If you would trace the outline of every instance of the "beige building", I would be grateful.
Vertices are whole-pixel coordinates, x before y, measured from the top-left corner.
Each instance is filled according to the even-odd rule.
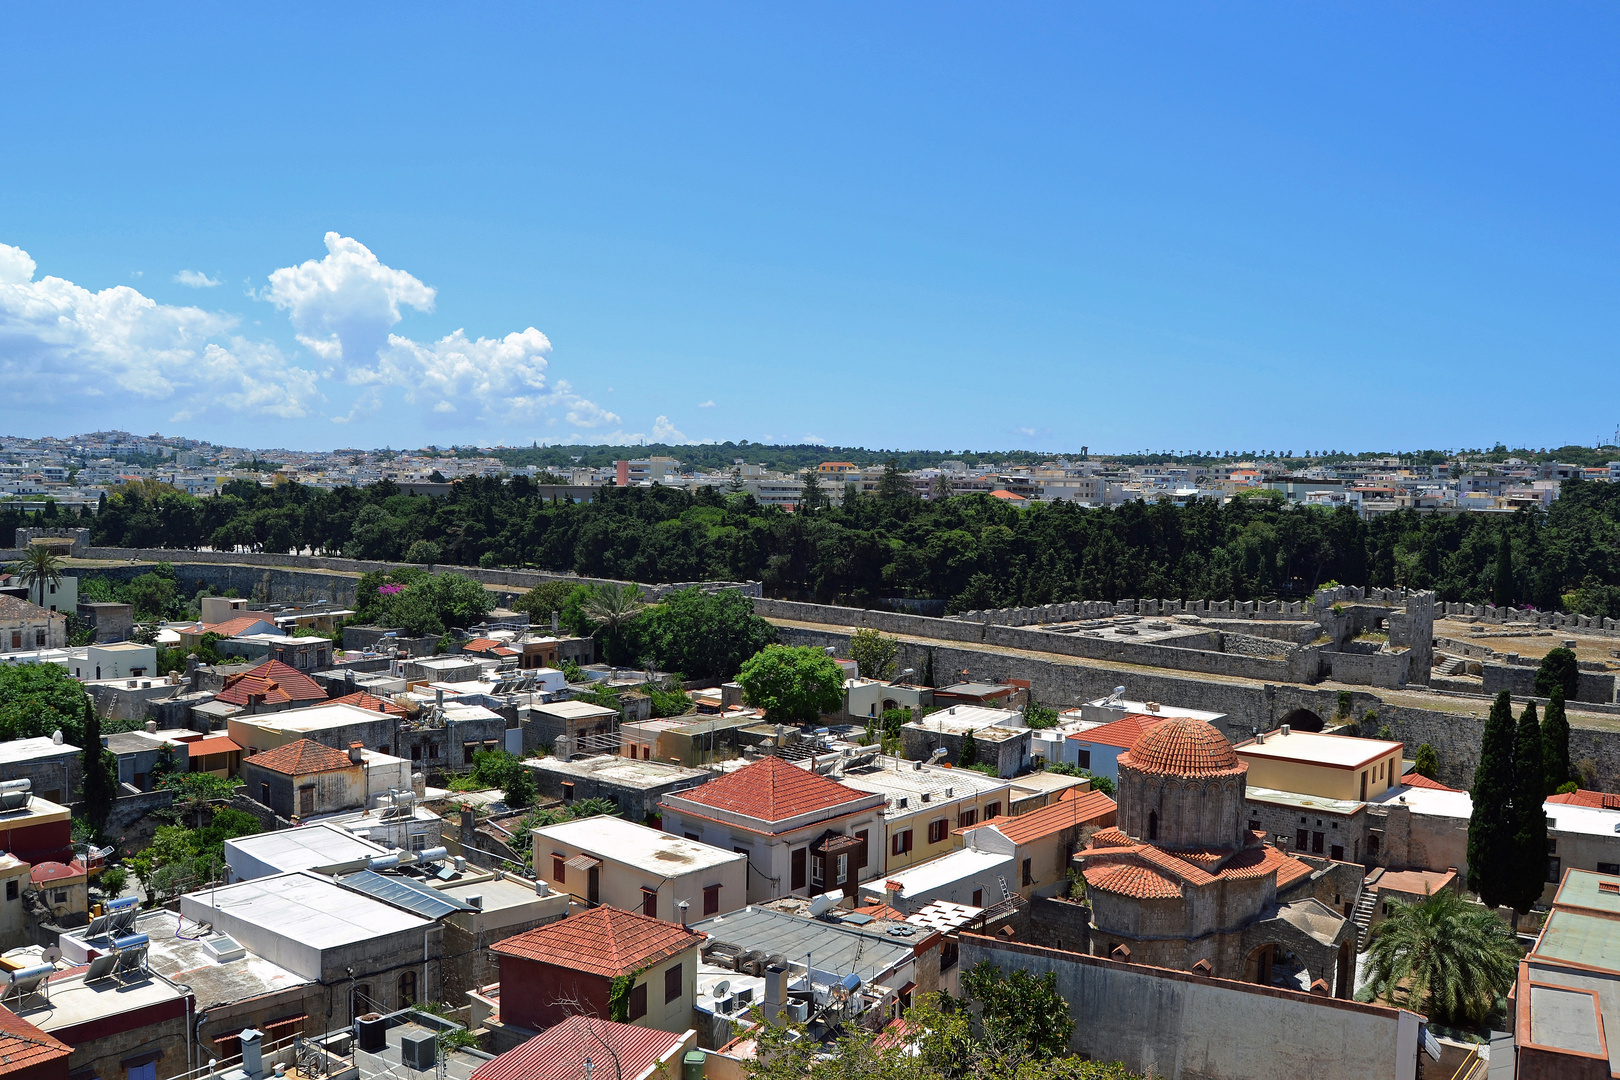
[[[1250,786],[1305,794],[1329,799],[1367,801],[1400,784],[1403,743],[1296,731],[1285,725],[1277,731],[1261,734],[1235,747],[1238,757],[1248,765],[1248,782]]]
[[[1117,804],[1100,790],[1075,791],[1071,796],[1051,805],[1010,818],[1001,818],[965,831],[958,838],[963,845],[977,851],[1012,856],[1016,878],[1007,880],[1007,889],[1026,897],[1058,895],[1067,889],[1072,858],[1096,832],[1112,827],[1117,821]]]
[[[353,744],[346,753],[305,738],[261,753],[241,762],[240,775],[248,795],[284,818],[302,818],[370,807],[376,798],[391,791],[411,791],[410,762],[392,756],[365,750],[359,743]]]
[[[588,905],[604,904],[673,922],[693,921],[733,911],[747,903],[748,857],[616,817],[600,816],[534,829],[531,840],[537,876],[559,893],[570,894]]]
[[[792,894],[813,895],[838,890],[853,897],[859,884],[878,874],[881,861],[872,847],[883,836],[883,796],[861,791],[797,767],[777,757],[767,757],[693,789],[667,795],[660,803],[664,831],[749,856],[748,902],[763,902]]]
[[[22,898],[30,883],[30,864],[11,854],[0,854],[0,905],[0,952],[33,943],[33,935],[29,926]]]
[[[67,646],[66,615],[9,595],[0,594],[0,654],[48,649],[61,649]]]
[[[948,768],[876,754],[876,747],[817,762],[817,771],[857,791],[883,795],[883,856],[878,865],[886,875],[949,854],[956,847],[955,832],[1007,815],[1014,795],[1010,783],[970,770]]]

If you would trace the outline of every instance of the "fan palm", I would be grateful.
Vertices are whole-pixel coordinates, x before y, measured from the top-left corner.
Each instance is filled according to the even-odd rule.
[[[1491,910],[1467,901],[1448,889],[1414,903],[1391,902],[1389,915],[1374,929],[1367,959],[1367,984],[1380,998],[1444,1021],[1478,1022],[1490,1014],[1497,998],[1506,994],[1514,982],[1518,962],[1523,955],[1513,931]]]
[[[44,607],[46,585],[60,585],[63,575],[63,563],[59,554],[49,547],[39,544],[31,544],[15,568],[25,585],[31,589],[38,588],[38,605]]]
[[[616,661],[624,628],[643,612],[647,605],[638,586],[628,583],[607,582],[596,586],[583,601],[581,610],[586,619],[597,626],[598,632],[603,630]]]

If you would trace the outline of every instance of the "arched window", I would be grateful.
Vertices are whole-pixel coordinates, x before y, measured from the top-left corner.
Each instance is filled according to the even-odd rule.
[[[417,998],[417,973],[413,970],[407,970],[400,975],[398,981],[399,1003],[400,1007],[414,1004]]]
[[[371,997],[372,986],[368,983],[361,983],[354,986],[352,994],[351,1009],[352,1015],[357,1016],[370,1012],[382,1010],[377,1009]]]
[[[1153,841],[1157,839],[1158,827],[1158,816],[1156,811],[1150,811],[1148,818],[1147,839]]]

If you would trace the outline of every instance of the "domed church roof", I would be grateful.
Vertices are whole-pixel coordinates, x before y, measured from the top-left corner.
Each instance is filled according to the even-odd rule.
[[[1239,759],[1231,743],[1210,723],[1187,718],[1168,718],[1147,728],[1133,745],[1119,758],[1119,764],[1147,773],[1196,776],[1246,772],[1247,764]]]

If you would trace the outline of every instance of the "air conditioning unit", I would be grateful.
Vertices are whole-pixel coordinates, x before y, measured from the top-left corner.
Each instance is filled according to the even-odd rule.
[[[400,1048],[401,1060],[406,1067],[415,1071],[433,1071],[436,1067],[436,1034],[428,1031],[406,1033],[402,1038]]]
[[[808,1022],[810,1006],[809,1002],[801,999],[790,1002],[787,1006],[787,1012],[794,1022],[803,1023]]]

